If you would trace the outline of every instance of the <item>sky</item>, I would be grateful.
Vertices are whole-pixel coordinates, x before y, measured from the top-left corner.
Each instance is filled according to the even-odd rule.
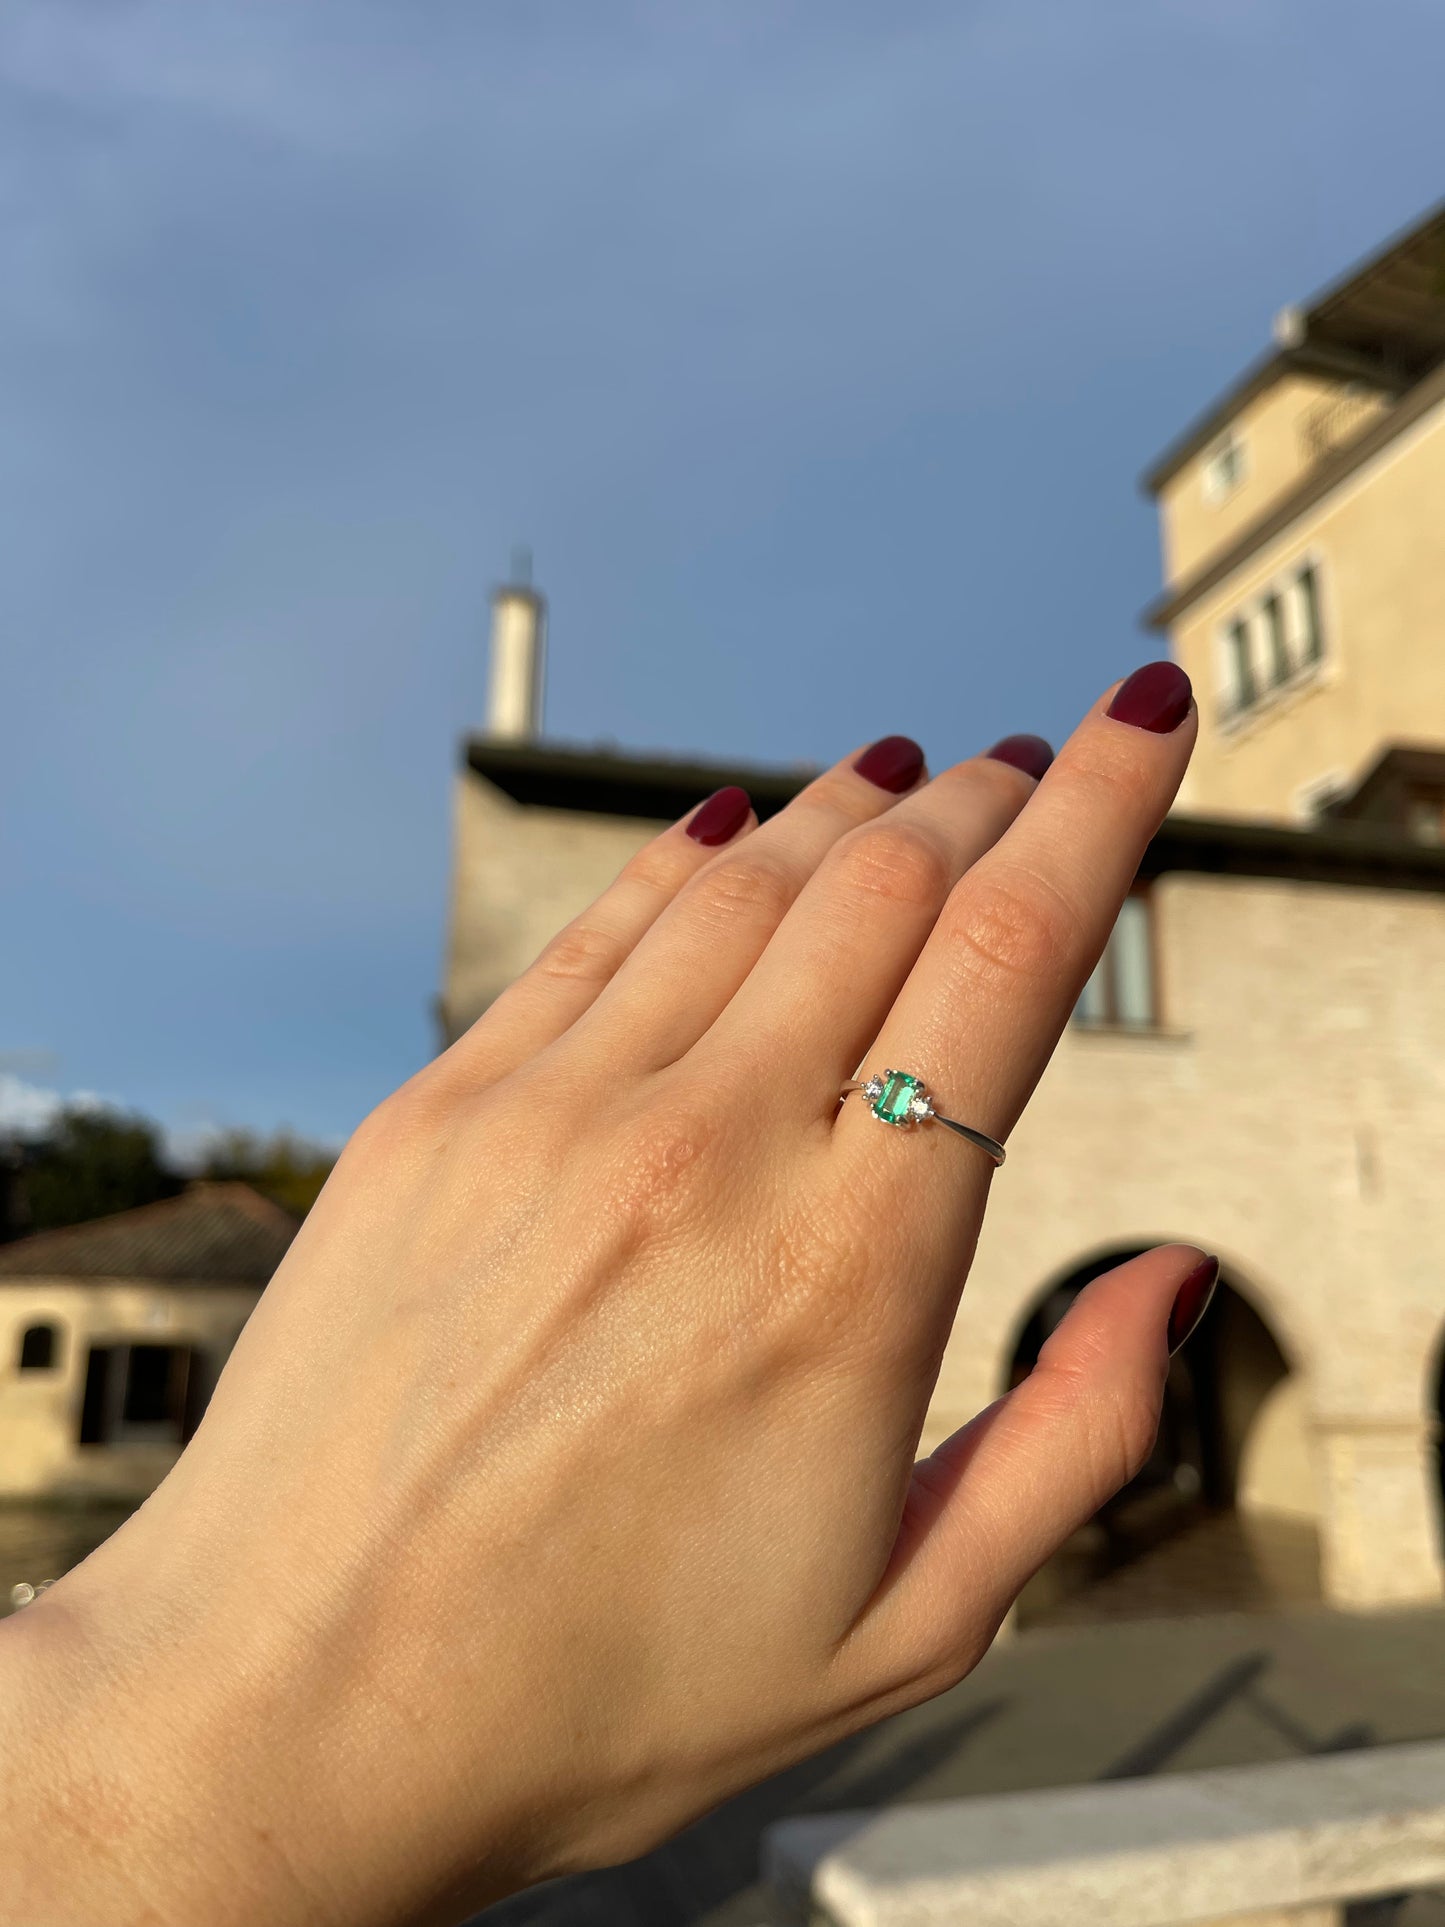
[[[752,762],[822,762],[891,730],[918,735],[935,767],[1019,729],[1060,737],[1104,685],[1159,650],[1136,619],[1158,583],[1157,529],[1138,472],[1266,344],[1274,311],[1307,296],[1445,193],[1439,112],[1445,13],[1434,0],[956,0],[882,7],[849,0],[700,0],[686,6],[555,0],[5,0],[0,39],[0,1121],[32,1126],[80,1092],[156,1116],[179,1147],[233,1124],[340,1140],[433,1050],[449,856],[449,799],[463,734],[482,721],[489,594],[524,541],[550,608],[546,730],[557,738]]]

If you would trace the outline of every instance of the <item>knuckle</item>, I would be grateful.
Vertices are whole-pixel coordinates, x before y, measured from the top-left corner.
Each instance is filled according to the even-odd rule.
[[[536,961],[534,969],[541,977],[563,983],[602,986],[611,980],[623,960],[625,947],[616,935],[585,917],[572,923],[551,940]]]
[[[1101,1502],[1132,1480],[1153,1453],[1160,1417],[1160,1402],[1155,1393],[1135,1376],[1100,1387],[1098,1362],[1092,1353],[1075,1361],[1055,1363],[1040,1361],[1052,1400],[1049,1408],[1061,1425],[1082,1414],[1081,1448],[1087,1456],[1091,1483]]]
[[[619,882],[642,886],[647,892],[666,896],[675,892],[696,866],[687,860],[690,852],[702,853],[700,846],[689,843],[685,852],[676,837],[664,836],[652,840],[633,855],[624,865],[619,877]]]
[[[716,1117],[700,1106],[675,1101],[665,1106],[647,1106],[636,1120],[623,1126],[614,1143],[605,1193],[609,1208],[620,1221],[642,1235],[675,1221],[679,1214],[689,1209],[710,1182],[719,1127]]]
[[[426,1068],[378,1103],[354,1129],[341,1155],[348,1164],[378,1161],[391,1162],[410,1153],[417,1143],[430,1138],[444,1122],[443,1108],[434,1085],[431,1066]]]
[[[1045,979],[1063,974],[1083,947],[1082,921],[1077,909],[1056,884],[1041,874],[1022,875],[1000,869],[990,873],[974,872],[956,894],[946,916],[944,939],[966,966],[990,978]]]
[[[1068,775],[1071,790],[1077,792],[1075,807],[1081,817],[1096,816],[1105,820],[1136,814],[1143,803],[1151,796],[1155,781],[1139,761],[1127,754],[1106,755],[1097,747],[1070,763]]]
[[[846,890],[899,905],[936,909],[946,895],[952,880],[949,858],[937,839],[917,825],[884,822],[852,833],[838,851],[837,866]]]
[[[781,864],[758,853],[748,853],[710,867],[693,887],[693,906],[710,920],[729,925],[740,919],[751,924],[769,926],[779,923],[797,895],[797,882]]]

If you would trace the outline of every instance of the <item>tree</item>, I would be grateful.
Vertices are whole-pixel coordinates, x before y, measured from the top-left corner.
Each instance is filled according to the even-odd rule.
[[[159,1131],[147,1119],[101,1108],[73,1107],[62,1110],[44,1136],[10,1147],[10,1189],[13,1201],[7,1235],[57,1228],[117,1212],[176,1194],[183,1182],[164,1162]]]
[[[242,1129],[231,1129],[212,1141],[205,1155],[200,1174],[206,1178],[244,1181],[299,1217],[305,1217],[335,1163],[335,1153],[283,1129],[267,1137]]]

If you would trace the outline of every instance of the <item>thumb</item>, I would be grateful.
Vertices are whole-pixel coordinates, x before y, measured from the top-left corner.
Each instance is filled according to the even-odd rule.
[[[1201,1319],[1217,1283],[1219,1261],[1188,1245],[1167,1245],[1144,1253],[1089,1283],[1045,1344],[1029,1377],[953,1435],[915,1467],[891,1564],[856,1634],[881,1639],[898,1659],[958,1678],[977,1661],[1021,1587],[1050,1556],[1144,1465],[1157,1436],[1169,1359]]]

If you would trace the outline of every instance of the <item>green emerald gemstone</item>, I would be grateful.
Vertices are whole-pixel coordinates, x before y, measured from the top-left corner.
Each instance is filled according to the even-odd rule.
[[[904,1125],[911,1121],[911,1103],[921,1086],[921,1080],[906,1073],[890,1072],[885,1079],[882,1092],[872,1105],[874,1115],[883,1121],[895,1125]]]

